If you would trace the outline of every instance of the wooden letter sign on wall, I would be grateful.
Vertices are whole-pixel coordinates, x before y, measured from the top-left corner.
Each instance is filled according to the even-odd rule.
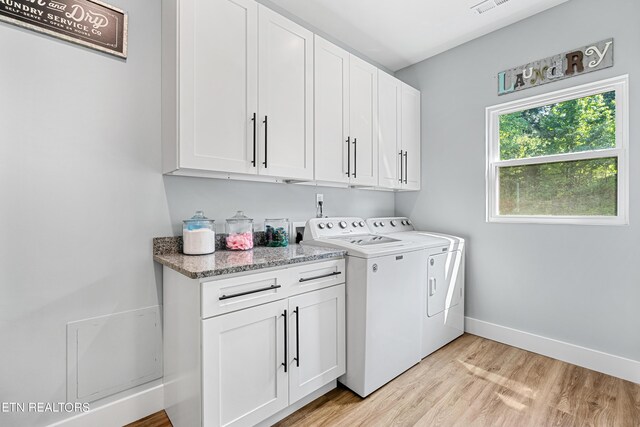
[[[498,73],[498,96],[530,88],[552,82],[599,70],[613,66],[613,39],[608,39],[587,46],[540,60]]]
[[[127,33],[128,15],[121,10],[97,0],[0,0],[0,20],[66,40],[123,58],[127,58]]]

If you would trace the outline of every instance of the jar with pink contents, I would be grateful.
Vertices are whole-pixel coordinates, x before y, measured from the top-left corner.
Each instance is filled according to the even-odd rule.
[[[238,211],[235,216],[226,220],[226,229],[227,233],[226,242],[226,248],[230,250],[247,250],[252,249],[254,245],[253,238],[253,219],[246,217],[242,211]]]

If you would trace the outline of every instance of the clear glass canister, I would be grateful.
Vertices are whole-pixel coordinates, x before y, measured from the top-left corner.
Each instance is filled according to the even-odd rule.
[[[289,234],[290,224],[288,218],[281,218],[277,219],[265,219],[265,231],[266,245],[269,247],[287,247],[289,244]]]
[[[211,254],[215,252],[215,241],[214,220],[207,219],[202,211],[197,211],[193,217],[183,221],[183,253],[189,255],[200,255]]]
[[[227,230],[226,245],[227,249],[232,250],[247,250],[252,249],[254,245],[253,236],[253,219],[246,217],[242,211],[238,211],[235,216],[226,220],[226,232]]]

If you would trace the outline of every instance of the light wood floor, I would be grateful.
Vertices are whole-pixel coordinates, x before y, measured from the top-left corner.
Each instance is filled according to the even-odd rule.
[[[365,399],[361,399],[347,389],[339,388],[321,397],[279,423],[278,427],[291,426],[492,426],[516,427],[533,426],[593,426],[640,427],[640,385],[622,380],[512,347],[467,334],[432,355]],[[165,427],[171,425],[163,411],[131,425],[135,427]]]

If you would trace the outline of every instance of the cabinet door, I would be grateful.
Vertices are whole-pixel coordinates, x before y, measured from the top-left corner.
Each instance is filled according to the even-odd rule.
[[[462,254],[460,250],[457,250],[435,255],[429,257],[428,264],[427,303],[427,315],[431,317],[458,304],[461,300],[462,296],[463,277],[464,271],[461,265],[462,259]]]
[[[378,115],[379,137],[378,143],[379,149],[379,167],[378,172],[379,186],[392,189],[398,188],[402,186],[400,178],[401,152],[401,105],[402,83],[397,79],[381,71],[378,71]]]
[[[260,4],[259,9],[259,104],[260,138],[259,151],[260,155],[259,174],[294,179],[313,180],[313,34],[309,31],[265,7]]]
[[[287,309],[287,301],[283,300],[209,319],[203,321],[202,337],[203,397],[203,426],[225,426],[254,425],[288,406],[287,383],[287,374],[283,365],[286,359],[285,348],[285,325]]]
[[[345,285],[343,284],[289,298],[289,326],[291,347],[290,356],[289,397],[289,405],[295,402],[345,373]]]
[[[377,143],[377,69],[373,66],[352,55],[350,59],[349,98],[350,109],[349,120],[349,130],[351,141],[351,158],[352,162],[351,169],[352,174],[351,183],[355,185],[374,186],[378,184],[377,175],[378,158]]]
[[[349,183],[347,164],[349,105],[348,99],[349,91],[349,53],[315,35],[315,89],[314,98],[315,102],[314,125],[315,179],[319,181],[340,182]]]
[[[447,253],[443,253],[428,257],[428,265],[427,269],[428,273],[427,292],[427,315],[431,317],[442,312],[445,308],[447,293],[447,288],[445,275],[446,267]]]
[[[180,140],[179,163],[182,168],[255,174],[257,169],[252,162],[254,158],[254,148],[253,115],[257,113],[258,7],[254,0],[182,0],[180,4],[180,83],[179,100]]]
[[[401,119],[402,127],[401,129],[403,150],[406,154],[404,161],[404,189],[409,190],[419,190],[421,185],[421,95],[419,91],[405,84],[402,84],[402,100]]]

